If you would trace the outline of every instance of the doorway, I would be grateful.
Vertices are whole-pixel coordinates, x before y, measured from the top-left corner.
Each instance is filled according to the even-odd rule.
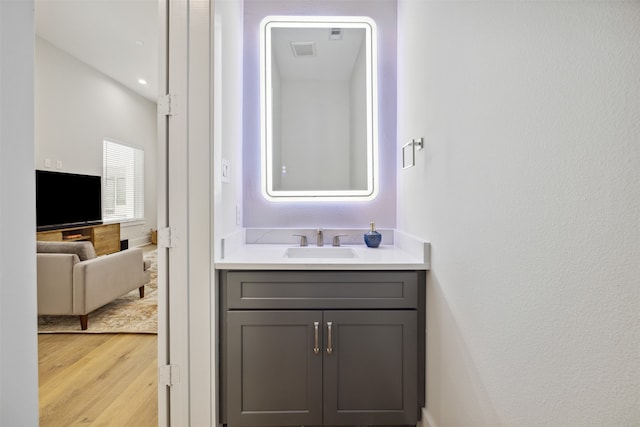
[[[121,239],[128,241],[130,247],[145,244],[149,239],[149,230],[158,228],[156,175],[158,136],[157,96],[159,27],[158,20],[160,2],[154,0],[132,1],[97,1],[80,2],[35,0],[36,41],[35,80],[35,163],[37,169],[97,175],[102,175],[102,142],[104,138],[111,138],[143,148],[145,155],[145,189],[144,220],[121,225]],[[123,368],[124,363],[116,364],[98,376],[103,380],[117,378],[122,389],[119,397],[97,392],[90,407],[97,408],[96,399],[122,399],[134,403],[126,394],[135,391],[136,383],[149,394],[149,379],[157,381],[158,337],[152,334],[137,337],[133,334],[57,335],[40,338],[40,360],[48,366],[45,374],[41,365],[41,385],[59,373],[61,382],[77,381],[78,386],[66,395],[50,382],[40,397],[49,403],[45,410],[41,409],[41,421],[50,414],[55,420],[66,420],[65,425],[73,425],[67,405],[88,398],[87,388],[80,385],[96,372],[88,362],[107,357],[129,361],[139,369]],[[155,418],[153,425],[157,425],[157,382],[152,386]],[[75,414],[77,420],[90,420],[104,415],[86,415]],[[64,412],[64,418],[51,413],[54,409]],[[159,298],[159,304],[167,304],[167,298]],[[103,404],[106,415],[111,404]],[[133,393],[139,400],[143,392]],[[42,357],[45,350],[51,357]],[[68,349],[76,350],[65,356]],[[109,366],[105,360],[100,365]],[[122,409],[116,409],[124,417]]]

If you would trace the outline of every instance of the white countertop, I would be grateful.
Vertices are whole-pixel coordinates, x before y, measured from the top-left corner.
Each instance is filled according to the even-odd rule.
[[[427,270],[427,265],[424,260],[394,246],[388,246],[382,245],[378,248],[369,248],[364,245],[343,245],[342,248],[351,248],[356,256],[352,258],[290,258],[286,256],[286,250],[294,246],[290,245],[244,244],[221,260],[215,261],[215,268],[219,269],[264,270],[395,270]]]
[[[215,269],[254,270],[428,270],[430,266],[430,244],[414,237],[395,231],[394,235],[386,237],[390,244],[383,244],[377,248],[369,248],[363,244],[342,244],[340,248],[348,248],[352,250],[354,256],[350,258],[292,258],[287,256],[286,252],[288,248],[300,247],[290,243],[285,244],[268,242],[258,243],[248,243],[244,232],[222,240],[221,258],[215,260],[214,265]],[[336,249],[329,245],[318,248],[310,242],[308,248],[312,250],[329,250]],[[278,234],[271,231],[267,233],[261,230],[260,235],[264,242],[264,234]],[[286,230],[287,235],[291,234],[290,230]]]

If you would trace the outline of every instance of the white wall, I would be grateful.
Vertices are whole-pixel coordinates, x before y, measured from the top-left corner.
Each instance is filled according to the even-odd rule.
[[[34,19],[34,1],[0,1],[0,426],[38,426],[38,377],[35,240],[35,175],[33,171],[34,85],[33,81]]]
[[[274,173],[278,173],[281,165],[287,166],[287,176],[282,176],[280,190],[303,190],[311,188],[319,190],[335,190],[350,188],[349,179],[349,165],[350,161],[349,146],[350,123],[349,98],[349,81],[301,81],[281,79],[281,122],[279,126],[281,134],[281,164],[274,164]]]
[[[156,166],[157,120],[156,104],[144,98],[37,36],[36,40],[35,99],[36,140],[35,151],[36,169],[56,169],[57,160],[63,162],[61,171],[102,175],[102,140],[106,138],[143,148],[145,155],[145,224],[130,226],[123,225],[121,229],[121,239],[130,238],[130,245],[147,242],[150,228],[157,228]],[[52,159],[52,168],[45,167],[45,159]]]
[[[432,269],[427,278],[427,409],[434,426],[640,426],[640,298],[638,282],[640,275],[640,85],[640,2],[432,2],[400,0],[399,4],[398,141],[425,136],[427,149],[417,153],[417,167],[398,173],[398,228],[432,241]]]
[[[273,61],[271,72],[272,77],[271,81],[272,89],[272,137],[274,141],[280,141],[282,132],[282,101],[281,97],[282,89],[281,90],[282,82],[281,75],[277,61]],[[282,165],[282,144],[273,144],[272,149],[273,164],[276,171],[277,171],[277,165]],[[273,173],[273,188],[281,188],[282,180],[282,173]]]
[[[236,207],[242,212],[242,115],[243,17],[243,1],[233,0],[220,0],[215,2],[214,67],[214,129],[214,169],[220,170],[219,163],[224,159],[228,160],[231,166],[229,183],[222,183],[220,174],[216,174],[214,182],[215,195],[214,206],[216,213],[215,232],[217,236],[223,237],[238,230],[242,224],[236,224]]]
[[[366,168],[367,164],[366,160],[367,156],[367,106],[366,61],[366,43],[363,42],[358,52],[350,79],[350,119],[351,123],[350,130],[350,142],[349,146],[350,152],[350,188],[357,189],[367,188],[367,172]]]

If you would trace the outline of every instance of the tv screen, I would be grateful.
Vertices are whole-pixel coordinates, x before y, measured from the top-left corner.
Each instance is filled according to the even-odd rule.
[[[36,207],[37,227],[38,231],[60,228],[94,224],[102,223],[102,212],[101,177],[97,176],[65,173],[40,170],[36,170]]]

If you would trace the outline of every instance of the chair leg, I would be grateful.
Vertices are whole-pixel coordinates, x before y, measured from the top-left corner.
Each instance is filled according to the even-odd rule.
[[[86,330],[88,326],[88,315],[86,314],[84,315],[79,315],[80,322],[81,326],[81,330]]]
[[[140,287],[139,288],[139,292],[140,298],[144,298],[144,285]]]

